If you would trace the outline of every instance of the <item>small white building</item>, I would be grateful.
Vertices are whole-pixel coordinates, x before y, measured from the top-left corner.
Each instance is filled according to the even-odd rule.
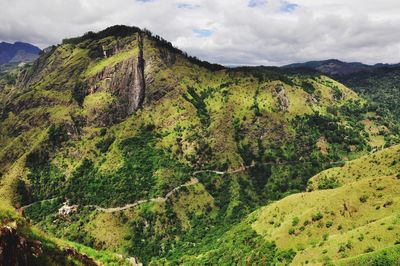
[[[71,214],[73,212],[77,211],[78,207],[78,205],[69,205],[69,203],[68,202],[64,202],[62,207],[58,209],[58,214],[61,215],[65,216]]]

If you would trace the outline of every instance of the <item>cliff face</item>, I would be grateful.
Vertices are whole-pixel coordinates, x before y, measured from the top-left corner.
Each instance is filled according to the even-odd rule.
[[[125,59],[113,65],[106,66],[103,70],[94,76],[89,78],[88,81],[89,86],[85,89],[87,90],[86,94],[90,94],[98,92],[108,92],[117,98],[119,118],[124,118],[142,107],[145,96],[146,84],[144,75],[145,61],[143,55],[143,37],[141,34],[137,34],[137,38],[133,39],[134,45],[129,49],[133,50],[133,49],[137,50],[136,55],[129,56]],[[120,49],[116,49],[104,50],[104,60],[117,56]],[[125,50],[121,53],[125,53],[130,52]]]
[[[137,60],[137,64],[135,69],[132,86],[128,86],[128,115],[132,114],[135,111],[142,106],[145,95],[146,86],[144,73],[145,63],[143,55],[143,39],[141,35],[139,35],[139,51]]]

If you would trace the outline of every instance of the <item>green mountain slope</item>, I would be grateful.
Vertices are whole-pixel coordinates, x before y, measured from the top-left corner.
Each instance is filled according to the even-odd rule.
[[[44,52],[34,64],[21,70],[15,82],[4,79],[0,88],[1,109],[0,130],[0,198],[4,206],[18,208],[39,228],[57,237],[81,243],[94,248],[136,257],[144,263],[157,262],[164,259],[184,262],[188,255],[206,251],[217,237],[233,230],[244,236],[239,242],[244,246],[255,236],[253,246],[262,247],[269,254],[264,260],[290,261],[294,253],[259,237],[247,226],[242,229],[242,219],[258,207],[293,193],[306,191],[309,178],[323,170],[365,154],[374,149],[397,141],[398,133],[395,128],[386,127],[377,114],[367,109],[367,102],[345,86],[323,75],[290,73],[276,68],[248,68],[228,69],[189,57],[161,38],[136,28],[115,26],[98,33],[89,33],[82,37],[65,40],[62,44]],[[208,252],[211,261],[229,264],[229,257],[240,256],[237,249],[223,256]],[[254,261],[260,259],[259,253],[253,253]]]
[[[364,157],[348,163],[342,167],[327,170],[311,179],[313,185],[318,184],[323,187],[327,180],[336,180],[341,185],[337,188],[292,195],[282,200],[262,208],[257,214],[253,227],[256,231],[267,239],[274,240],[279,248],[293,248],[299,251],[294,259],[292,264],[313,263],[320,263],[340,260],[344,258],[356,256],[398,244],[400,235],[400,222],[399,201],[400,145],[395,147]],[[346,260],[351,266],[350,260]]]
[[[339,78],[339,80],[360,94],[370,99],[373,104],[371,104],[371,109],[376,111],[381,117],[393,116],[398,121],[400,121],[400,110],[397,103],[400,99],[400,91],[399,87],[400,73],[400,68],[398,65],[394,66],[382,66],[369,71],[359,73],[355,75],[347,75]]]
[[[400,99],[399,81],[400,75],[400,69],[399,64],[386,64],[366,65],[359,63],[348,63],[333,59],[331,60],[310,62],[285,66],[283,68],[292,70],[296,68],[298,72],[301,69],[315,70],[325,74],[341,82],[370,101],[368,109],[376,113],[387,127],[398,127],[400,111],[398,103]],[[398,121],[395,123],[392,121]]]
[[[326,181],[320,176],[335,177],[341,175],[342,184],[333,189],[322,189],[309,192],[294,194],[259,209],[249,215],[238,224],[221,234],[216,233],[213,237],[206,239],[198,246],[187,247],[182,257],[175,258],[171,256],[171,260],[180,264],[191,265],[213,265],[217,264],[228,265],[236,264],[267,265],[284,265],[288,263],[296,265],[397,265],[400,259],[399,248],[400,226],[399,198],[400,180],[400,145],[348,162],[344,166],[330,169],[317,175],[312,178],[314,184]],[[352,169],[357,169],[358,176],[353,174]],[[372,168],[375,172],[371,173]]]

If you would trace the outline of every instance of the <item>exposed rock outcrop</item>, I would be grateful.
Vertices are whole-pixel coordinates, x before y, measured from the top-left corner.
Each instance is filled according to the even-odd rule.
[[[86,255],[78,252],[77,250],[70,248],[66,248],[64,251],[64,252],[66,256],[70,256],[74,258],[82,263],[87,266],[95,266],[99,265],[92,259]]]
[[[139,49],[137,58],[133,57],[127,59],[112,66],[109,66],[105,68],[95,76],[89,79],[90,86],[88,89],[88,93],[94,93],[99,90],[109,92],[117,97],[119,103],[115,114],[117,119],[122,119],[131,114],[142,107],[145,95],[146,85],[144,72],[145,62],[143,55],[143,37],[138,33],[138,47]],[[105,56],[109,56],[111,52],[106,52]]]
[[[280,111],[287,111],[289,106],[289,99],[287,93],[282,85],[277,85],[279,86],[276,86],[273,92],[274,97],[276,97],[277,101],[277,106]]]
[[[42,245],[40,241],[30,240],[25,237],[20,235],[15,228],[9,226],[5,226],[0,229],[0,265],[20,265],[18,266],[38,265],[37,259],[42,253]]]
[[[133,112],[142,107],[143,101],[145,96],[145,92],[146,86],[144,73],[145,63],[143,55],[143,38],[139,33],[139,51],[137,61],[137,65],[135,69],[133,79],[133,85],[128,87],[128,115],[132,114]]]

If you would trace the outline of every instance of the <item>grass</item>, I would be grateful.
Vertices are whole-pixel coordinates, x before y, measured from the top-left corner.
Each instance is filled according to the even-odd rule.
[[[371,155],[366,155],[358,159],[348,162],[342,167],[332,168],[322,172],[310,179],[309,186],[309,190],[313,190],[317,189],[320,182],[327,178],[336,180],[338,183],[347,184],[361,179],[385,176],[392,176],[396,174],[400,171],[400,161],[398,155],[400,148],[400,144],[375,153]]]
[[[396,245],[378,250],[352,258],[339,260],[336,264],[343,266],[362,266],[385,265],[400,265],[400,245]]]
[[[90,77],[94,76],[100,72],[105,68],[108,67],[112,67],[121,62],[129,58],[134,57],[138,55],[138,48],[136,47],[126,51],[117,53],[110,57],[105,58],[101,59],[100,60],[93,63],[89,66],[84,74],[86,77]]]
[[[18,202],[15,191],[16,179],[26,179],[27,171],[36,171],[25,167],[25,156],[36,147],[44,147],[48,127],[60,128],[60,124],[69,130],[68,140],[48,150],[49,164],[63,172],[60,176],[50,172],[44,174],[43,179],[60,177],[56,187],[69,192],[70,200],[83,204],[120,205],[140,199],[160,196],[189,179],[193,169],[236,169],[253,161],[266,162],[305,161],[305,164],[264,167],[256,167],[246,172],[226,176],[204,175],[198,177],[201,183],[173,196],[168,203],[148,204],[113,215],[98,213],[86,209],[57,224],[45,205],[38,209],[39,214],[47,214],[34,223],[60,237],[76,240],[112,251],[141,256],[148,262],[155,257],[181,262],[245,263],[247,258],[255,263],[264,256],[266,260],[277,258],[285,239],[294,239],[292,247],[301,253],[298,243],[313,252],[313,245],[329,232],[325,239],[333,239],[339,225],[349,232],[351,225],[340,218],[340,214],[334,217],[325,212],[324,206],[341,207],[342,202],[334,202],[332,193],[342,200],[351,188],[358,192],[350,200],[361,216],[357,222],[358,228],[364,226],[369,215],[375,219],[389,219],[391,214],[383,211],[399,207],[396,200],[390,205],[383,207],[397,185],[392,179],[397,167],[391,165],[397,154],[377,156],[364,171],[373,188],[361,178],[366,161],[350,164],[352,168],[332,169],[326,172],[328,183],[318,187],[318,177],[313,178],[315,189],[331,187],[336,189],[296,195],[288,207],[300,221],[294,223],[290,213],[280,213],[278,218],[264,217],[254,229],[263,234],[270,230],[277,239],[262,239],[250,226],[254,221],[231,228],[248,213],[266,202],[305,189],[308,177],[327,166],[319,163],[366,152],[366,147],[361,144],[359,150],[351,153],[346,128],[351,128],[351,133],[363,131],[352,118],[342,113],[340,108],[351,100],[359,100],[358,96],[340,84],[326,77],[311,78],[304,76],[259,79],[250,72],[231,70],[213,72],[189,62],[184,56],[171,54],[146,36],[144,46],[144,55],[146,62],[146,99],[144,108],[118,122],[102,123],[106,117],[115,118],[121,99],[117,92],[103,88],[86,96],[81,107],[72,97],[71,93],[79,83],[86,94],[88,85],[106,66],[111,68],[128,59],[136,60],[137,52],[135,36],[125,39],[109,38],[72,45],[62,45],[43,63],[43,67],[26,89],[25,94],[18,94],[18,89],[8,88],[15,93],[13,102],[20,105],[27,101],[31,105],[20,112],[12,109],[6,119],[0,121],[0,159],[2,172],[0,194],[4,206],[10,208]],[[289,101],[288,112],[278,111],[276,95],[272,92],[279,84],[284,87]],[[94,54],[92,49],[104,45],[110,48],[121,42],[124,49],[107,58]],[[319,98],[317,103],[310,104],[309,95],[300,85],[311,81]],[[311,123],[302,128],[296,127],[294,123],[298,116]],[[336,86],[343,96],[340,100],[333,98]],[[337,112],[335,121],[327,118],[332,108]],[[393,229],[382,232],[388,236],[398,229],[394,224]],[[359,199],[362,194],[368,194],[368,198],[363,204]],[[304,225],[305,219],[312,220],[313,215],[317,218],[309,225]],[[298,211],[293,206],[297,201],[302,202]],[[42,187],[49,189],[49,182],[43,182]],[[338,248],[335,243],[326,254]],[[166,57],[174,58],[173,62],[167,62]],[[382,125],[375,119],[377,128]],[[118,72],[114,75],[123,75],[127,73]],[[285,200],[274,205],[285,204]],[[21,130],[15,134],[14,128]],[[246,256],[240,257],[242,250]]]
[[[398,153],[399,146],[371,155],[350,162],[343,167],[324,171],[325,175],[333,171],[342,175],[338,178],[343,186],[334,189],[313,191],[311,192],[292,195],[265,207],[256,212],[257,217],[251,226],[267,240],[276,242],[278,247],[284,249],[293,248],[298,252],[292,263],[296,265],[308,262],[313,263],[323,263],[329,261],[337,261],[346,257],[355,257],[364,253],[368,250],[378,250],[395,244],[400,234],[400,227],[398,220],[400,216],[399,209],[399,199],[400,184],[395,174],[387,175],[382,169],[390,170],[388,166],[381,166],[381,170],[371,171],[374,167],[373,162],[369,165],[366,161],[370,162],[379,157],[383,165],[394,155]],[[352,173],[351,169],[357,165],[362,165],[359,179],[351,179]],[[293,219],[299,219],[299,222],[293,225]],[[312,179],[315,181],[318,175]]]

